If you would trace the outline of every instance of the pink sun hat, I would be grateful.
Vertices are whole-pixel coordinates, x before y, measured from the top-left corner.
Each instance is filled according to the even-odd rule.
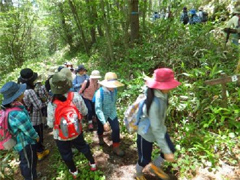
[[[159,68],[154,71],[154,77],[152,78],[147,78],[146,81],[146,85],[150,88],[162,90],[168,90],[173,89],[180,85],[181,83],[174,79],[174,73],[171,69],[167,68]]]

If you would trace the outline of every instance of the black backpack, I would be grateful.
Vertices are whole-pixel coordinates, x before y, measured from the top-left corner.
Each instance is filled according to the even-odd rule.
[[[183,24],[187,24],[189,21],[189,17],[187,12],[184,12],[183,15]]]

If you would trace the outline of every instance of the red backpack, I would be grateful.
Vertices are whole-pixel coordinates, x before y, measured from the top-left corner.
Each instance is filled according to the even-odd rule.
[[[12,135],[8,127],[8,116],[11,111],[21,111],[21,109],[17,107],[12,107],[14,108],[8,108],[5,110],[0,110],[0,150],[9,150],[13,148],[16,144],[16,140],[15,139]]]
[[[72,101],[74,94],[73,92],[69,92],[68,95],[67,100],[63,102],[58,100],[54,100],[53,103],[57,105],[56,109],[55,110],[55,118],[54,129],[58,129],[59,131],[59,136],[60,138],[65,140],[74,138],[81,134],[82,130],[82,126],[81,121],[83,116],[82,115],[77,108],[72,102]]]

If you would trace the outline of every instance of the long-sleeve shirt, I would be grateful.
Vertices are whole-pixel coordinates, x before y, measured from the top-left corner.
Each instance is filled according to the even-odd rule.
[[[115,88],[113,92],[108,90],[107,88],[103,87],[102,88],[103,92],[101,96],[100,88],[99,91],[98,89],[95,95],[95,108],[96,114],[101,123],[104,124],[107,122],[108,118],[112,120],[114,120],[117,116],[116,106],[117,96],[117,91]]]
[[[30,115],[31,121],[33,126],[39,125],[43,123],[42,120],[42,115],[41,110],[44,106],[44,105],[41,101],[39,97],[37,96],[36,92],[32,89],[28,89],[24,91],[24,96],[23,100],[26,107],[26,108],[30,110]]]
[[[79,92],[85,99],[92,100],[95,92],[99,89],[100,85],[98,84],[98,80],[96,79],[91,79],[90,77],[89,81],[89,85],[86,89],[87,81],[89,80],[85,80]]]
[[[89,76],[86,74],[85,74],[81,76],[80,75],[76,75],[74,79],[73,80],[72,85],[73,83],[73,88],[75,92],[79,92],[81,86],[83,82],[87,79],[89,79]]]
[[[149,114],[148,116],[147,113],[146,105],[144,105],[143,110],[143,115],[140,121],[138,129],[138,134],[140,135],[146,140],[150,142],[156,142],[157,144],[161,149],[163,153],[167,154],[172,153],[165,139],[165,135],[167,131],[167,129],[165,125],[166,114],[167,110],[167,94],[164,94],[157,90],[154,90],[154,95],[157,99],[158,97],[159,103],[153,101],[150,107]],[[150,122],[150,126],[147,132],[148,133],[143,132],[144,120],[145,122],[146,118],[148,118]]]
[[[80,95],[76,92],[74,92],[73,100],[72,101],[73,103],[77,108],[83,116],[86,116],[88,112],[88,110],[84,102],[84,101]],[[55,127],[54,126],[55,118],[55,114],[56,104],[50,102],[48,103],[47,112],[48,116],[47,117],[47,125],[51,128]],[[64,140],[59,137],[59,133],[58,129],[53,129],[53,135],[54,139],[60,140]],[[66,97],[67,97],[68,94],[67,93],[63,95]]]
[[[8,117],[9,127],[12,132],[16,137],[16,144],[14,147],[15,150],[19,152],[20,151],[26,146],[29,144],[34,144],[36,143],[36,139],[39,137],[37,133],[33,127],[29,116],[27,111],[26,110],[23,106],[19,106],[20,109],[22,109],[22,111],[12,111],[10,112]]]

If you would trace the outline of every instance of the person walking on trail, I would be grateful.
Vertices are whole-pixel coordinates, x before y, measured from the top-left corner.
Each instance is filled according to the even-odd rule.
[[[188,24],[189,20],[188,11],[186,6],[185,8],[184,6],[183,11],[181,15],[180,20],[184,25]]]
[[[137,138],[138,160],[136,167],[136,180],[145,180],[145,178],[142,171],[145,166],[150,163],[150,171],[157,175],[160,178],[165,180],[170,178],[161,168],[162,163],[166,160],[170,162],[174,162],[174,155],[175,149],[173,144],[167,132],[167,129],[165,125],[168,103],[168,93],[173,89],[180,85],[180,82],[174,79],[174,73],[171,69],[167,68],[159,68],[154,71],[154,78],[148,78],[146,81],[147,88],[145,105],[143,107],[143,114],[140,120],[138,127]],[[153,146],[154,141],[161,148],[161,152],[159,156],[155,160],[151,162],[151,161]],[[150,121],[150,126],[146,133],[145,129],[146,121]]]
[[[61,156],[68,168],[70,173],[72,174],[73,178],[77,178],[78,174],[78,170],[74,162],[73,157],[72,146],[74,146],[79,152],[83,153],[89,162],[90,170],[94,172],[97,168],[89,146],[86,142],[82,131],[81,118],[80,116],[76,116],[73,114],[66,114],[63,116],[59,116],[63,111],[67,113],[73,109],[68,109],[64,110],[64,107],[71,108],[75,108],[77,115],[81,114],[82,116],[86,116],[88,112],[87,108],[82,98],[78,92],[68,92],[72,85],[71,77],[67,74],[71,71],[66,68],[63,68],[68,70],[66,70],[55,73],[50,80],[50,85],[53,96],[52,102],[48,103],[48,110],[47,108],[48,115],[47,120],[49,128],[53,128],[53,137],[55,141]],[[71,137],[73,131],[76,135]],[[74,125],[74,128],[71,128],[71,125]],[[62,109],[58,108],[62,105]],[[67,104],[69,107],[64,103],[71,103]],[[76,130],[79,133],[75,133]],[[60,122],[58,121],[60,117]]]
[[[196,13],[196,10],[195,9],[191,9],[189,13],[190,13],[189,24],[191,25],[201,23],[201,20]]]
[[[32,69],[26,68],[21,70],[19,80],[18,78],[19,83],[26,83],[27,87],[24,93],[24,95],[23,102],[30,115],[30,118],[33,126],[40,138],[39,142],[37,144],[37,156],[39,161],[45,159],[43,158],[47,157],[50,152],[49,149],[45,149],[44,145],[43,144],[44,139],[43,135],[44,127],[43,121],[42,108],[44,108],[44,104],[40,99],[37,94],[34,90],[35,86],[35,82],[38,78],[38,74],[37,73],[32,71]]]
[[[16,138],[16,144],[13,149],[18,152],[20,161],[20,167],[21,173],[25,180],[30,180],[37,179],[37,173],[36,169],[37,165],[37,157],[36,144],[39,140],[39,136],[33,127],[29,116],[27,111],[22,103],[22,100],[24,96],[24,92],[26,88],[26,84],[18,84],[14,82],[8,82],[1,88],[0,92],[3,96],[2,107],[4,109],[16,107],[20,110],[13,110],[9,113],[8,120],[9,126],[8,126],[12,133]]]
[[[100,73],[98,70],[93,70],[95,71],[92,71],[89,79],[84,81],[81,88],[79,92],[79,94],[81,94],[88,109],[88,113],[87,117],[88,123],[88,128],[91,132],[92,131],[94,127],[93,126],[93,118],[94,118],[96,114],[95,115],[95,110],[94,103],[92,101],[93,97],[95,92],[99,89],[100,85],[98,84],[98,80],[101,78]]]
[[[226,26],[227,28],[235,30],[235,33],[231,33],[230,39],[231,38],[233,44],[237,45],[239,44],[240,34],[240,6],[239,6],[235,8],[233,12],[233,17],[228,21]]]
[[[99,82],[99,84],[103,86],[97,90],[94,96],[95,105],[95,109],[98,121],[98,128],[97,132],[99,139],[99,144],[102,145],[104,144],[103,138],[103,134],[104,130],[109,132],[110,128],[109,125],[110,124],[112,130],[113,152],[120,157],[124,155],[124,153],[120,148],[120,131],[116,108],[117,96],[117,88],[125,85],[123,84],[117,80],[117,74],[113,72],[109,72],[104,75],[105,76],[104,80]]]
[[[75,92],[79,92],[80,88],[81,88],[82,84],[85,80],[89,79],[89,77],[86,73],[87,71],[84,66],[85,65],[79,65],[77,69],[76,70],[76,77],[74,78],[72,84],[73,82],[73,87]]]

